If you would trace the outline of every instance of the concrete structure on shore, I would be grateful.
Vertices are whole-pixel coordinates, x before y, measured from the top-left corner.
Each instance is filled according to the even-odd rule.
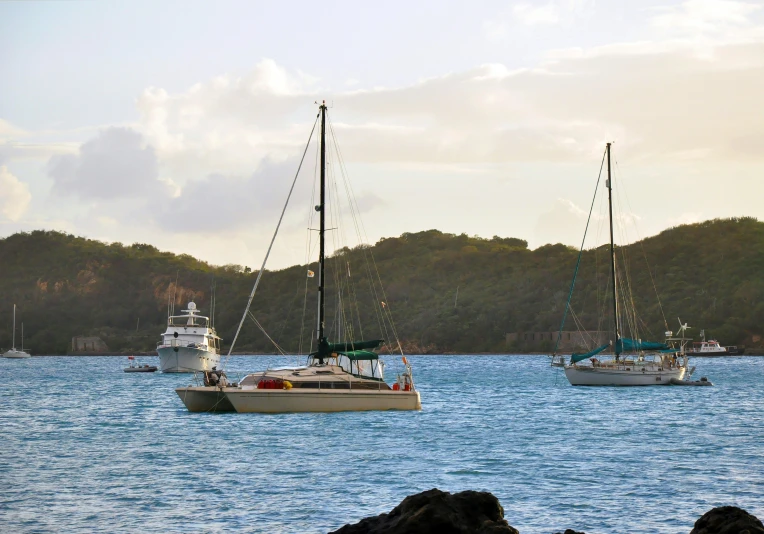
[[[557,331],[536,332],[519,332],[507,333],[505,339],[507,347],[536,351],[552,351],[559,335]],[[562,331],[558,352],[585,351],[609,342],[610,333],[606,331],[593,331],[589,332],[577,331]]]
[[[102,354],[108,352],[109,349],[105,342],[99,337],[94,337],[76,336],[72,338],[71,353],[98,353]]]

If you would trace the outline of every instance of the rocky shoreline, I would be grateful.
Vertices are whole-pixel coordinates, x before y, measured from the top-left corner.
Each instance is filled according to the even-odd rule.
[[[465,491],[453,494],[435,488],[424,492],[407,497],[390,512],[363,519],[357,523],[346,525],[328,534],[520,534],[519,530],[511,526],[504,517],[504,510],[497,498],[489,492]],[[698,519],[689,534],[764,534],[764,526],[756,517],[741,509],[733,506],[725,506],[712,509]],[[586,534],[570,529],[560,531],[551,526],[550,531],[556,534]],[[622,532],[629,532],[626,524]]]

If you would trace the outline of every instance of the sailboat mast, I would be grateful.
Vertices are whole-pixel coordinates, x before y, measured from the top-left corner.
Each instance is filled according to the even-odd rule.
[[[611,143],[606,143],[608,179],[607,182],[608,191],[609,213],[610,235],[610,246],[611,266],[612,288],[613,307],[615,334],[615,354],[617,360],[620,354],[619,345],[620,335],[619,330],[616,281],[615,256],[612,205],[612,188],[611,165]]]
[[[325,250],[325,179],[326,163],[325,124],[326,106],[324,101],[320,107],[321,113],[320,159],[320,199],[318,208],[320,213],[319,244],[319,262],[318,285],[318,303],[317,326],[318,358],[320,363],[323,363],[322,347],[325,342],[324,331],[324,326],[325,322],[324,315],[325,311],[324,292],[324,272]]]
[[[15,351],[15,326],[16,308],[16,304],[14,304],[13,319],[13,340],[12,342],[13,348]]]

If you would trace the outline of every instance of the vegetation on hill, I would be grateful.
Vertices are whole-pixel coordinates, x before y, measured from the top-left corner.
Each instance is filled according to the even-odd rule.
[[[358,305],[354,310],[366,330],[357,335],[387,337],[375,317],[381,300],[392,311],[399,336],[409,351],[466,352],[506,351],[505,333],[558,330],[579,251],[559,244],[528,250],[526,241],[510,238],[485,239],[430,230],[380,240],[375,246],[341,250],[327,261],[328,296],[336,274],[350,272]],[[115,351],[152,351],[165,325],[169,298],[175,297],[176,312],[192,298],[203,313],[209,313],[212,283],[216,284],[216,328],[227,344],[231,342],[257,273],[237,266],[213,266],[186,255],[174,255],[145,244],[107,244],[57,232],[38,231],[16,234],[0,240],[0,347],[11,347],[12,304],[18,304],[17,322],[25,324],[25,345],[34,354],[62,354],[70,350],[72,336],[98,335]],[[670,329],[676,330],[676,316],[725,343],[760,347],[764,321],[764,224],[749,217],[680,226],[619,250],[630,274],[631,292],[646,332],[660,341],[665,327],[653,284],[657,290]],[[305,279],[309,266],[296,266],[281,270],[265,272],[253,305],[253,314],[267,331],[287,352],[307,351],[314,333],[315,279]],[[601,248],[584,252],[572,306],[580,323],[590,329],[609,327],[601,322],[607,249]],[[248,320],[237,344],[237,351],[275,352],[272,343]],[[373,257],[385,286],[384,296],[368,282],[377,275],[362,260]],[[327,328],[331,336],[336,323],[336,300],[327,298]],[[576,329],[571,318],[565,329]]]

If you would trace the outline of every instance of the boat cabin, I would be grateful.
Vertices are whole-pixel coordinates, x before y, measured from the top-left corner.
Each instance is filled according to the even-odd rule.
[[[168,316],[167,331],[162,334],[162,341],[157,344],[157,349],[167,347],[189,347],[219,353],[221,339],[217,335],[214,328],[210,324],[209,317],[199,315],[194,302],[189,302],[186,310],[181,310],[184,314]]]

